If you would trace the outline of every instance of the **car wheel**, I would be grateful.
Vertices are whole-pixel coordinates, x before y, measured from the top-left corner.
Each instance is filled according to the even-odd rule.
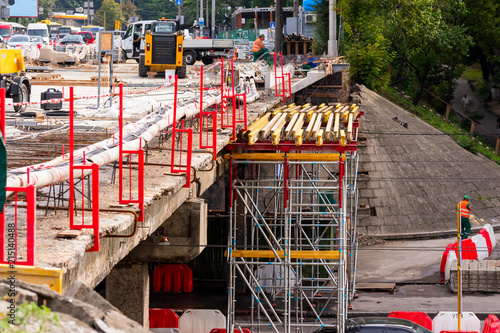
[[[189,51],[184,54],[184,63],[185,61],[187,65],[192,65],[196,62],[196,58],[194,53],[191,51]]]
[[[209,65],[213,63],[214,61],[214,59],[210,57],[204,57],[203,56],[202,61],[204,65]]]
[[[14,103],[23,102],[29,102],[29,90],[26,84],[22,83],[21,86],[20,93],[16,95],[13,96],[13,101]],[[27,107],[27,105],[17,105],[19,106],[14,106],[15,113],[16,112],[22,112],[26,111]]]

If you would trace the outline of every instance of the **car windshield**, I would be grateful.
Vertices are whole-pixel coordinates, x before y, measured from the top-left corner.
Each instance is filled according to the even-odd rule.
[[[46,29],[29,29],[28,31],[28,35],[33,36],[49,37]]]
[[[11,35],[11,31],[10,28],[0,28],[0,36],[5,37],[9,37]]]
[[[30,42],[30,40],[28,36],[14,36],[9,39],[9,42],[13,43],[26,42]]]
[[[78,35],[83,37],[85,39],[92,39],[93,37],[91,33],[90,32],[86,32],[84,33],[79,33]]]
[[[81,43],[83,40],[81,36],[75,35],[67,35],[60,41],[63,42],[70,42]]]
[[[166,22],[157,24],[154,28],[154,32],[161,32],[172,33],[174,30],[175,25],[174,23]]]

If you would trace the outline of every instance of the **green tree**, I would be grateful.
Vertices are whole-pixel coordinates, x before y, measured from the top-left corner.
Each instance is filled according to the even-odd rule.
[[[114,25],[116,21],[124,22],[125,20],[121,10],[120,5],[112,0],[104,0],[101,6],[95,14],[93,23],[96,25],[103,26],[105,30],[114,30]]]
[[[463,0],[466,5],[469,14],[463,20],[468,32],[473,39],[474,44],[469,55],[469,62],[479,62],[481,66],[483,77],[486,83],[494,87],[500,87],[500,2],[497,0]]]
[[[433,76],[441,79],[446,76],[445,72],[452,76],[457,75],[454,69],[457,59],[462,59],[467,53],[472,40],[466,33],[466,29],[463,25],[457,24],[451,19],[459,5],[465,11],[465,7],[461,0],[394,0],[388,6],[386,26],[387,30],[386,34],[398,56],[400,70],[406,67],[419,84],[413,96],[413,104],[417,105],[422,97],[424,89],[428,87],[429,79]]]
[[[350,64],[350,74],[354,82],[364,83],[368,87],[375,90],[381,89],[388,84],[390,77],[388,73],[388,67],[393,56],[388,47],[390,42],[384,37],[385,21],[385,13],[383,10],[383,0],[341,0],[337,2],[337,11],[342,14],[344,21],[345,39],[341,42],[340,47],[342,51],[347,57]]]

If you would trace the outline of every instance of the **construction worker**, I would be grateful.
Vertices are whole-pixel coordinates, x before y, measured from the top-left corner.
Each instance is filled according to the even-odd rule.
[[[255,41],[252,48],[253,58],[254,56],[253,60],[254,62],[259,59],[259,57],[263,55],[268,65],[272,65],[270,63],[269,56],[269,52],[267,48],[265,48],[265,46],[263,42],[265,38],[265,34],[261,34]]]
[[[302,64],[302,68],[305,69],[310,69],[318,66],[317,62],[316,64],[315,61],[315,60],[311,52],[307,53],[307,61],[303,62]]]
[[[471,226],[469,218],[470,218],[470,214],[471,210],[469,202],[469,196],[465,194],[464,199],[459,204],[461,223],[461,235],[462,239],[467,239],[470,233]]]

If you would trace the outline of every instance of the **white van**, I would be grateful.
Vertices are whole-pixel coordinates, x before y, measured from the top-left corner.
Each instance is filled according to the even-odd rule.
[[[49,43],[49,33],[48,26],[44,23],[29,23],[27,29],[27,34],[30,36],[37,36],[42,37],[43,40],[46,45],[50,44]]]

